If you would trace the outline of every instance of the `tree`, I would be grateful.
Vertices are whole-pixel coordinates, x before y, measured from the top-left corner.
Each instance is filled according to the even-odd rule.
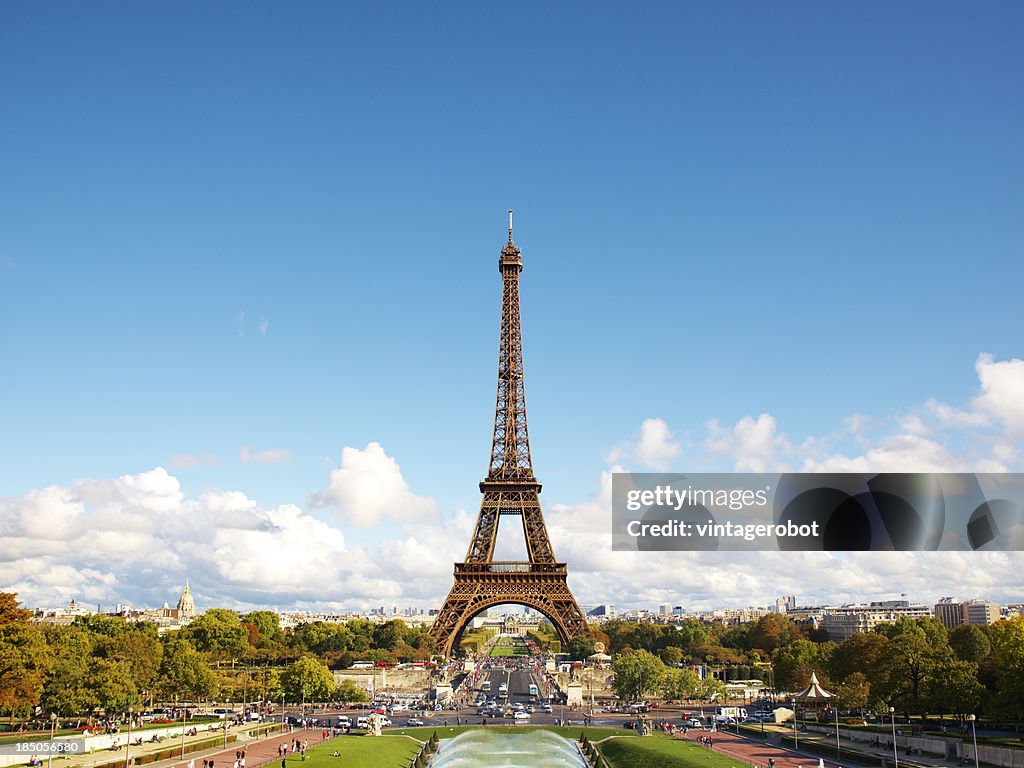
[[[621,654],[612,664],[614,690],[622,701],[630,702],[642,699],[645,693],[657,691],[666,669],[659,658],[645,650],[637,650],[630,653]]]
[[[280,626],[280,622],[278,614],[272,611],[261,610],[251,612],[241,617],[241,622],[255,627],[258,631],[257,643],[265,645],[283,642],[285,638],[284,633]]]
[[[187,639],[180,637],[173,637],[167,641],[164,647],[159,677],[159,685],[167,695],[192,700],[208,698],[216,692],[216,679],[208,664]]]
[[[669,646],[664,648],[659,652],[659,656],[666,665],[673,666],[680,664],[682,662],[684,655],[682,649],[676,646]]]
[[[353,703],[359,703],[368,701],[369,697],[365,690],[357,685],[354,681],[346,679],[341,681],[336,688],[335,697],[344,702]]]
[[[196,650],[206,654],[215,659],[233,659],[242,657],[248,649],[248,633],[241,625],[239,617],[235,612],[224,609],[211,609],[195,619],[177,633],[190,641]]]
[[[824,671],[829,668],[829,660],[836,645],[832,643],[817,644],[802,638],[776,649],[773,655],[773,664],[775,687],[781,691],[798,691],[807,685],[812,671],[817,672],[820,679],[824,679]]]
[[[299,659],[281,673],[281,684],[287,698],[296,701],[325,701],[331,698],[336,689],[333,676],[329,669],[316,658],[307,656]]]
[[[40,700],[51,658],[50,650],[39,627],[20,620],[18,612],[8,612],[12,617],[5,626],[0,627],[0,710],[6,710],[12,714],[18,711],[25,711],[36,705]]]
[[[163,649],[156,632],[132,630],[106,642],[104,655],[109,659],[124,661],[127,665],[132,682],[139,691],[148,691],[155,685],[158,678]]]
[[[958,659],[976,664],[979,664],[987,658],[991,652],[992,646],[987,636],[978,626],[966,624],[957,627],[949,633],[949,645]]]
[[[0,629],[10,625],[24,625],[28,624],[33,613],[27,609],[23,608],[17,599],[16,593],[0,592]]]
[[[138,704],[140,700],[139,692],[131,678],[131,668],[127,661],[99,658],[93,658],[86,676],[86,687],[93,697],[97,706],[107,711],[125,711],[128,707]]]
[[[52,660],[42,694],[42,704],[51,712],[67,715],[87,713],[99,705],[95,697],[88,687],[86,677],[93,656],[94,638],[82,625],[50,626],[45,629],[45,637],[52,654]]]
[[[880,628],[889,638],[885,651],[876,661],[872,669],[874,679],[873,692],[880,701],[916,713],[924,713],[928,698],[933,706],[936,702],[928,695],[928,691],[936,688],[933,679],[945,673],[953,659],[945,628],[935,620],[926,618],[916,620],[902,619],[894,624]]]
[[[884,652],[889,640],[883,635],[874,632],[856,633],[835,647],[830,659],[829,670],[832,680],[842,681],[857,672],[863,672],[871,668]]]
[[[1018,719],[1024,717],[1024,687],[1021,683],[1024,678],[1024,616],[998,622],[990,628],[991,634],[993,667],[996,671],[996,704],[1003,710]]]
[[[682,700],[694,698],[699,690],[700,680],[696,672],[689,669],[667,669],[664,674],[661,681],[660,688],[663,698],[670,700]]]
[[[590,634],[581,634],[570,641],[566,647],[566,650],[571,660],[584,660],[595,652],[595,640]]]
[[[949,658],[926,680],[924,694],[925,704],[929,710],[942,713],[947,712],[962,714],[972,713],[978,710],[983,689],[977,678],[978,665],[972,662]]]
[[[867,677],[864,672],[851,672],[835,689],[836,705],[841,709],[863,709],[869,707],[871,692]]]
[[[373,640],[376,648],[386,650],[394,650],[402,640],[405,628],[404,622],[397,620],[392,620],[382,624],[376,625],[373,631]]]
[[[696,689],[696,694],[695,698],[710,700],[723,697],[726,693],[726,689],[725,685],[722,681],[712,677],[706,677],[704,680],[700,681]]]

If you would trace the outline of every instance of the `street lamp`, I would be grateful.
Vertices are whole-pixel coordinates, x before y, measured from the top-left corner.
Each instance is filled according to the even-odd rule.
[[[979,768],[979,759],[976,735],[976,716],[973,714],[969,714],[968,719],[972,725],[972,736],[974,748],[974,752],[976,768]]]
[[[839,715],[838,706],[834,706],[835,716],[836,730],[837,752],[837,763],[841,762],[840,736],[839,725]]]
[[[183,759],[185,754],[185,738],[186,724],[185,726],[186,718],[186,708],[182,707],[182,720],[181,743],[181,759]]]
[[[131,735],[132,717],[133,711],[132,707],[128,707],[128,731],[126,747],[125,762],[125,768],[128,768],[129,764],[129,756],[131,741]]]
[[[52,759],[54,748],[55,726],[57,716],[55,712],[51,712],[50,716],[51,722],[51,732],[49,750],[48,755],[47,768],[50,768],[52,764]]]
[[[895,768],[898,768],[898,751],[896,741],[896,739],[894,707],[890,706],[889,710],[891,717],[892,728],[893,746]]]
[[[793,709],[794,731],[794,749],[798,749],[798,729],[797,706],[797,701],[794,695],[793,702]]]

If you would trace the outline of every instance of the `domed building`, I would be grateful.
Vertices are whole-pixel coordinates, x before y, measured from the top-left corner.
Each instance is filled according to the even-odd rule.
[[[195,608],[194,599],[191,593],[188,580],[186,580],[186,584],[184,590],[179,599],[177,606],[177,619],[182,620],[191,619],[195,613]]]

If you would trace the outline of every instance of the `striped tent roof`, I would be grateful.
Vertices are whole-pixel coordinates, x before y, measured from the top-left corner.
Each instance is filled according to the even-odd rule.
[[[808,686],[794,697],[798,700],[809,701],[820,701],[832,698],[833,694],[826,691],[821,687],[815,673],[812,671]]]

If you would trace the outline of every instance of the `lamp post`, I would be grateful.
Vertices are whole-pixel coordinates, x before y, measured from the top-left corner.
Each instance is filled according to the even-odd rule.
[[[894,707],[890,706],[889,710],[891,717],[892,728],[893,746],[895,768],[898,768],[898,751],[896,741],[896,739]]]
[[[50,715],[51,723],[51,730],[50,741],[47,764],[47,768],[50,768],[52,764],[52,759],[54,748],[55,726],[57,718],[57,714],[52,711]]]
[[[979,768],[979,760],[976,733],[976,716],[973,714],[969,714],[968,719],[972,725],[972,737],[974,749],[975,762],[976,768]]]
[[[128,731],[126,747],[125,762],[125,768],[128,768],[129,764],[129,756],[131,741],[131,735],[132,717],[133,711],[132,707],[128,707]]]
[[[185,754],[185,732],[186,728],[185,724],[186,720],[186,708],[182,708],[182,720],[181,743],[181,759],[183,759]]]
[[[798,729],[797,706],[797,701],[794,695],[793,704],[793,710],[794,732],[794,749],[798,749]]]
[[[834,706],[835,716],[836,731],[837,751],[837,764],[841,761],[840,735],[839,726],[839,717],[838,706]]]

